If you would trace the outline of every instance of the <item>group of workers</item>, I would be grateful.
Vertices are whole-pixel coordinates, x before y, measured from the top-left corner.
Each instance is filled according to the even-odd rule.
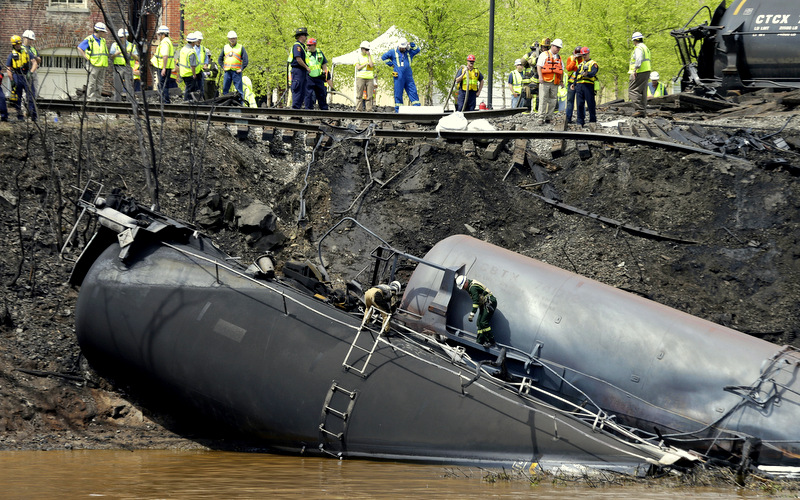
[[[11,83],[11,94],[10,98],[17,111],[17,119],[21,121],[25,119],[22,107],[23,95],[27,102],[28,116],[35,122],[37,118],[37,112],[35,104],[35,98],[38,87],[38,79],[37,72],[43,60],[32,43],[36,39],[33,31],[25,30],[23,36],[13,35],[10,39],[12,50],[5,62],[5,73],[0,72],[0,84],[6,75]],[[0,121],[6,122],[9,118],[5,93],[0,89]]]
[[[483,284],[477,280],[468,278],[464,275],[460,274],[455,277],[454,282],[456,289],[466,291],[472,300],[472,307],[467,317],[468,322],[472,322],[477,315],[477,331],[476,342],[485,348],[493,346],[495,341],[491,325],[491,319],[498,305],[498,301],[492,292]],[[401,297],[400,293],[402,289],[400,282],[392,281],[389,285],[380,284],[367,290],[364,297],[365,306],[362,327],[371,321],[374,311],[379,312],[382,316],[381,334],[388,330],[390,318],[397,308]]]

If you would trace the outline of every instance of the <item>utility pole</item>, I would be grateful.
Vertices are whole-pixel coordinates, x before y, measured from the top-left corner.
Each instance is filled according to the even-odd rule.
[[[490,17],[489,22],[489,45],[488,68],[488,96],[487,109],[493,109],[492,103],[493,83],[493,62],[494,40],[494,34],[495,0],[490,0],[490,6],[489,13]]]

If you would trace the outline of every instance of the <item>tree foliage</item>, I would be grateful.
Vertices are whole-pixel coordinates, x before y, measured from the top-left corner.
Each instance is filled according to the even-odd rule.
[[[357,48],[361,40],[372,40],[394,24],[422,47],[422,51],[415,61],[415,80],[424,100],[429,101],[433,95],[445,93],[451,86],[457,67],[464,63],[468,54],[476,54],[478,67],[486,72],[488,66],[489,0],[470,2],[451,0],[395,0],[391,2],[372,0],[252,0],[248,2],[229,0],[186,0],[185,9],[188,31],[201,30],[216,59],[224,44],[228,30],[235,30],[248,52],[250,62],[247,73],[253,81],[257,93],[262,95],[286,86],[286,63],[297,27],[304,26],[318,42],[318,47],[330,58],[349,52]],[[680,67],[670,30],[684,25],[702,5],[716,6],[716,0],[495,0],[494,79],[504,81],[514,61],[528,51],[531,43],[545,37],[563,39],[563,54],[568,55],[577,45],[588,46],[601,69],[599,77],[607,96],[624,97],[627,87],[628,63],[633,47],[630,37],[634,31],[642,32],[653,57],[653,69],[662,73],[662,82],[677,75]],[[391,74],[379,65],[378,76],[384,86],[391,87]],[[350,70],[338,71],[339,78],[350,78]]]

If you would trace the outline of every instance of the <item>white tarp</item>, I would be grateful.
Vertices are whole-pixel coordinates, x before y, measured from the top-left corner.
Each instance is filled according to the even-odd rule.
[[[397,47],[400,38],[408,38],[408,36],[393,25],[388,30],[378,37],[370,42],[371,47],[370,50],[377,65],[380,64],[380,58],[384,53],[390,49]],[[346,54],[332,58],[333,65],[345,64],[346,65],[356,65],[360,53],[360,47]]]

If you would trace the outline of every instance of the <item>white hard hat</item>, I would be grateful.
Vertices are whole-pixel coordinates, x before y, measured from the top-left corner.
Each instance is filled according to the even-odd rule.
[[[231,30],[231,31],[228,32],[227,37],[228,38],[238,38],[236,32]]]
[[[33,31],[31,30],[27,30],[22,34],[23,38],[27,38],[35,41],[35,35]]]
[[[194,34],[196,38],[198,41],[202,41],[203,39],[203,35],[201,31],[195,31]]]
[[[398,281],[392,281],[389,285],[390,288],[397,294],[401,291],[402,287],[401,283]]]
[[[94,30],[96,31],[103,32],[107,32],[107,29],[105,24],[101,22],[99,22],[94,25]]]
[[[660,77],[659,73],[656,71],[652,71],[650,74],[650,79],[653,80],[658,80]]]
[[[157,33],[160,34],[168,34],[171,32],[170,31],[169,27],[165,25],[161,25],[157,30]]]
[[[399,45],[398,43],[399,48],[407,48],[408,46],[408,42],[406,38],[400,38],[399,41]]]
[[[522,65],[523,63],[521,59],[516,59],[514,63],[514,65]]]
[[[122,28],[121,27],[118,31],[117,36],[121,38],[123,37],[127,37],[129,33],[128,32],[126,29]]]
[[[557,38],[551,42],[551,45],[554,46],[561,48],[563,45],[563,44],[562,40]]]
[[[462,275],[458,275],[455,279],[455,283],[458,289],[459,289],[463,288],[464,284],[465,284],[467,279],[466,276]]]
[[[362,41],[359,47],[367,50],[369,50],[371,49],[370,42],[368,41]]]
[[[196,42],[197,40],[195,33],[191,33],[186,36],[186,42],[191,43]]]
[[[632,40],[642,39],[643,37],[642,33],[637,31],[632,34],[631,40],[634,41]]]

